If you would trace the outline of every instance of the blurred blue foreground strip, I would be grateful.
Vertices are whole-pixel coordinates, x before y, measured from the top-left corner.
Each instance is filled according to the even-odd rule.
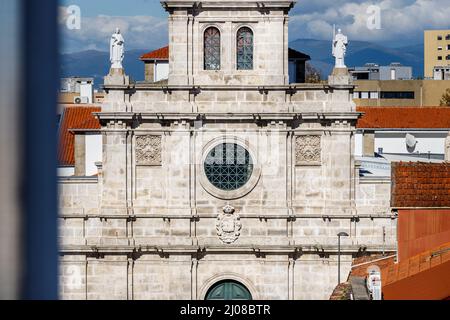
[[[22,101],[23,146],[22,161],[22,194],[23,224],[22,228],[23,248],[22,299],[58,299],[58,293],[57,201],[56,176],[56,109],[59,71],[58,62],[57,0],[38,1],[34,0],[22,0],[23,26],[22,81],[24,86]]]

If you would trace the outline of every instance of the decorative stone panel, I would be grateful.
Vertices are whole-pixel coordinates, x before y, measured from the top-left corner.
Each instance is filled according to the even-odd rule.
[[[161,153],[162,147],[162,137],[154,135],[144,135],[136,137],[136,165],[154,165],[156,166],[161,165],[162,161]]]
[[[231,205],[226,205],[223,209],[223,213],[219,214],[216,221],[216,226],[217,234],[219,238],[222,242],[226,244],[230,244],[236,241],[240,235],[240,231],[242,227],[239,215],[235,213],[235,209]]]
[[[295,145],[296,151],[295,150],[296,159],[296,165],[300,166],[303,165],[321,165],[321,135],[301,135],[296,137]]]

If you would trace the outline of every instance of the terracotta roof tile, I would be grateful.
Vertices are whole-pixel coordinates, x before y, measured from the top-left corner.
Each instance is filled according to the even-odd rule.
[[[169,60],[169,46],[165,46],[167,47],[160,48],[156,50],[143,54],[140,58],[140,60]]]
[[[102,108],[91,106],[85,106],[81,107],[65,107],[62,117],[58,135],[58,162],[60,166],[72,166],[75,164],[74,153],[74,142],[75,138],[73,133],[69,130],[76,129],[88,129],[97,130],[101,129],[99,121],[93,116],[92,112],[100,112]]]
[[[424,128],[450,128],[450,107],[429,107],[425,108],[417,107],[358,107],[356,111],[365,113],[362,118],[360,118],[357,124],[357,128],[415,128],[419,129]]]
[[[397,163],[393,162],[391,177],[392,181],[391,190],[391,206],[395,208],[416,207],[450,207],[450,195],[448,186],[450,183],[450,163],[425,163],[415,162],[405,163],[401,162]]]
[[[364,277],[368,276],[368,268],[375,265],[379,267],[380,269],[395,263],[395,255],[386,256],[381,254],[373,254],[373,255],[354,258],[352,262],[352,268],[349,276]]]

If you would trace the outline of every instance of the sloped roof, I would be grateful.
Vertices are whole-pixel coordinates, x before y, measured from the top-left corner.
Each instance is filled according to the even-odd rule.
[[[92,113],[101,111],[100,107],[89,105],[91,106],[75,107],[66,107],[64,110],[61,121],[58,134],[58,152],[57,157],[59,166],[72,166],[75,164],[74,151],[74,147],[75,135],[69,130],[76,129],[97,130],[101,129],[99,121],[94,117]]]
[[[406,163],[402,162],[393,162],[391,165],[392,170],[391,177],[392,182],[391,187],[391,207],[397,208],[426,207],[450,207],[450,163],[430,163],[410,162]]]
[[[169,46],[166,46],[144,54],[140,57],[140,60],[144,61],[147,60],[169,60]]]
[[[366,113],[358,121],[357,128],[371,129],[382,128],[386,129],[390,128],[397,129],[437,129],[450,128],[450,107],[377,107],[357,107],[357,111]]]
[[[289,48],[289,55],[288,53],[289,59],[293,59],[304,60],[306,61],[311,60],[311,57],[308,55],[299,51],[295,50],[291,48]]]

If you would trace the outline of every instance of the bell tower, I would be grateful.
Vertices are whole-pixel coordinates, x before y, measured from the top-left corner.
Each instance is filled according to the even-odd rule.
[[[288,84],[288,14],[297,1],[275,0],[258,1],[252,0],[206,0],[202,1],[180,0],[160,1],[169,14],[169,44],[170,58],[169,85],[284,85]]]

